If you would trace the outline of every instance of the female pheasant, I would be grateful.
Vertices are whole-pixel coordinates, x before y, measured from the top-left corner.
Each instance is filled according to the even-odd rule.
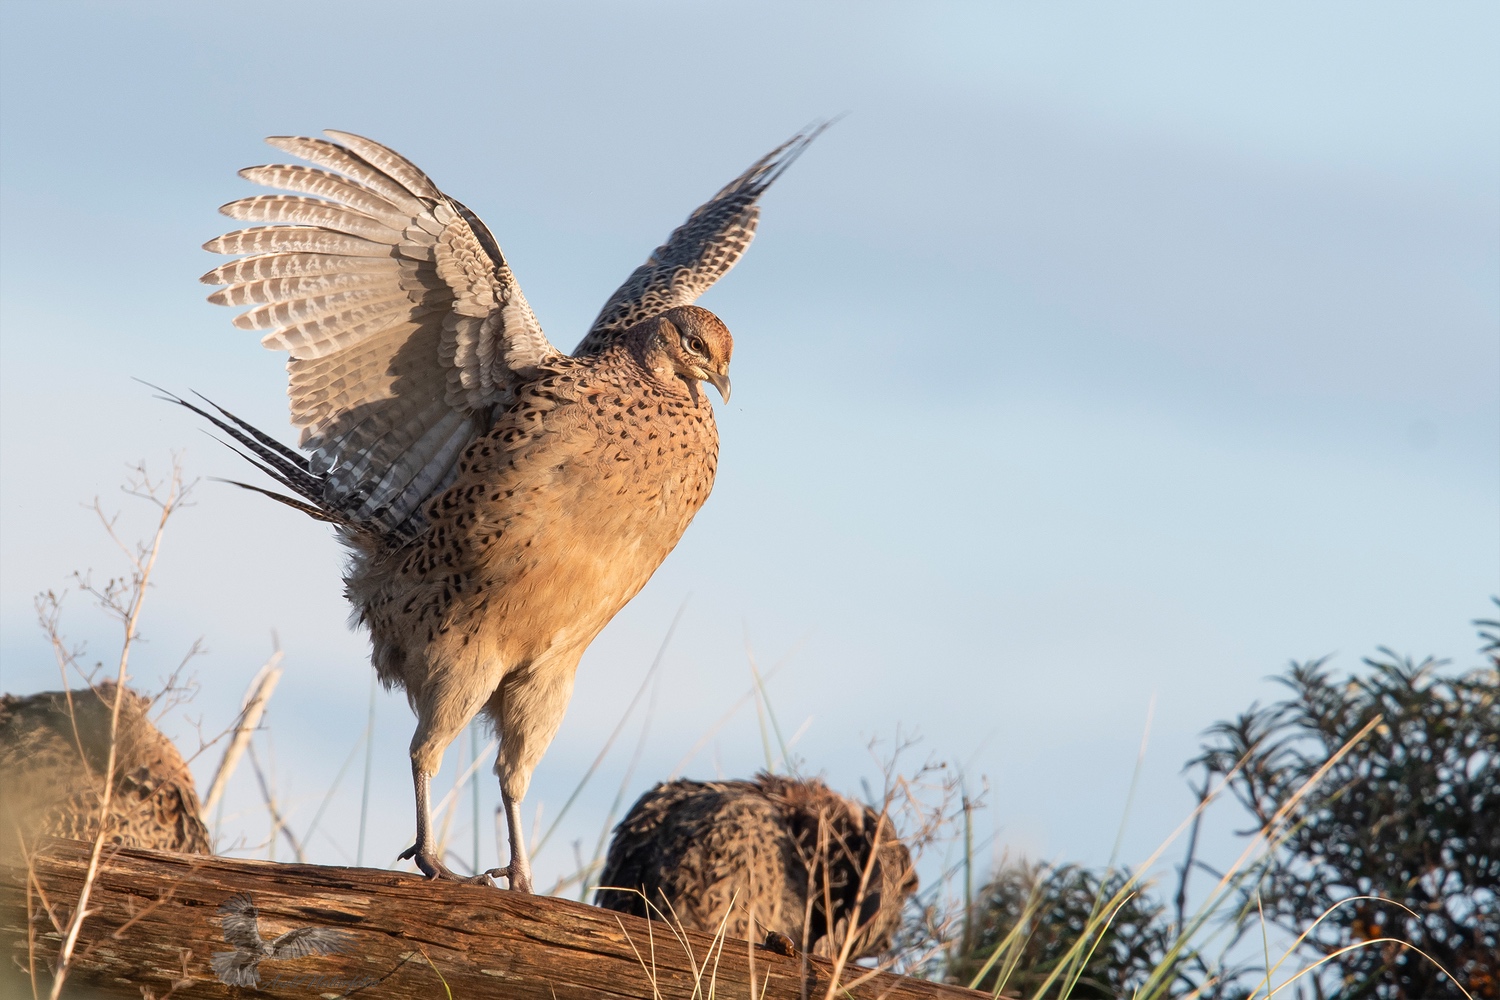
[[[356,622],[370,629],[373,663],[384,685],[403,687],[418,719],[410,751],[417,806],[416,840],[407,853],[428,877],[458,879],[434,852],[428,787],[451,740],[481,711],[502,740],[496,765],[509,827],[511,862],[471,880],[504,874],[513,889],[532,890],[519,810],[535,767],[560,725],[583,650],[641,588],[675,545],[712,488],[719,444],[704,382],[728,398],[732,337],[718,317],[691,304],[741,257],[756,231],[759,197],[823,129],[820,125],[800,133],[759,161],[695,211],[614,294],[571,356],[546,339],[495,239],[481,221],[403,157],[370,140],[340,131],[330,138],[274,137],[267,142],[316,165],[268,165],[241,171],[248,180],[288,192],[232,201],[223,214],[272,224],[233,232],[204,245],[211,252],[247,255],[205,274],[216,304],[253,306],[234,321],[241,329],[272,328],[261,343],[289,353],[291,413],[305,457],[221,409],[216,416],[185,402],[253,452],[262,468],[297,496],[271,495],[333,525],[352,553],[345,582]]]
[[[22,863],[24,855],[35,849],[37,837],[50,836],[92,841],[99,834],[105,781],[113,782],[108,816],[103,817],[106,844],[183,853],[213,853],[191,772],[176,746],[150,721],[151,700],[127,688],[121,694],[118,718],[112,713],[117,690],[111,681],[92,687],[22,696],[0,695],[0,862]],[[113,773],[108,773],[111,742],[115,751]]]
[[[910,853],[888,816],[831,790],[821,781],[761,773],[750,781],[673,781],[659,784],[641,796],[613,833],[595,901],[601,907],[675,923],[690,929],[758,943],[768,932],[789,940],[795,948],[830,959],[839,955],[850,935],[848,958],[876,957],[891,948],[904,908],[919,886]]]

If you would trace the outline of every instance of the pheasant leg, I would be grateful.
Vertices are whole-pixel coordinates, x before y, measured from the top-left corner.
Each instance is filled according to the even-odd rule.
[[[505,874],[512,890],[530,894],[533,890],[532,873],[523,838],[519,800],[511,798],[502,787],[502,797],[505,807],[511,853],[511,862],[506,868],[492,870],[489,874]]]
[[[429,787],[431,776],[414,763],[413,772],[417,809],[417,835],[415,844],[400,855],[400,859],[412,859],[427,878],[487,885],[493,885],[489,872],[469,876],[461,876],[446,867],[433,849]]]
[[[546,655],[530,661],[523,670],[512,671],[492,694],[484,710],[502,737],[494,771],[499,779],[508,828],[511,860],[505,871],[511,890],[529,893],[533,891],[532,871],[524,840],[520,806],[528,788],[533,771],[561,723],[572,690],[575,671],[584,646],[576,645],[552,648]]]

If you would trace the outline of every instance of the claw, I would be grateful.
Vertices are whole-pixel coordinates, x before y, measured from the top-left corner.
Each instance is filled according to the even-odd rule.
[[[484,873],[486,877],[495,878],[505,877],[508,881],[510,890],[528,894],[532,894],[532,886],[528,875],[513,874],[513,865],[489,869]]]
[[[491,876],[496,872],[505,870],[495,869],[472,876],[462,876],[449,869],[436,857],[430,854],[418,851],[417,846],[413,846],[400,854],[397,860],[413,860],[425,876],[431,880],[453,881],[463,883],[490,886],[494,885]]]

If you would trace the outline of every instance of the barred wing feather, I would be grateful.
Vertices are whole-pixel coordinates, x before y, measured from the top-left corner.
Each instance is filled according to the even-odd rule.
[[[760,196],[832,122],[824,122],[804,130],[766,155],[693,212],[608,300],[588,333],[573,352],[575,356],[598,353],[631,326],[677,306],[692,304],[735,264],[749,246],[758,224]]]
[[[249,309],[234,320],[240,328],[270,330],[261,341],[269,348],[289,351],[291,413],[322,495],[307,498],[326,506],[346,521],[405,536],[421,529],[421,506],[451,480],[463,447],[486,427],[493,408],[511,402],[517,383],[558,352],[545,337],[493,235],[471,211],[439,190],[416,166],[380,144],[349,133],[329,131],[330,138],[274,137],[267,142],[314,165],[273,164],[240,171],[249,181],[290,193],[242,198],[220,209],[231,218],[268,224],[228,233],[204,246],[223,254],[248,254],[203,275],[204,283],[223,285],[209,301]]]

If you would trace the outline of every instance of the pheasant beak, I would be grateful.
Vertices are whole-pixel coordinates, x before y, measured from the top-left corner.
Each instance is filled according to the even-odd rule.
[[[727,404],[730,398],[731,388],[730,379],[726,373],[714,372],[707,372],[705,377],[719,391],[724,402]]]

